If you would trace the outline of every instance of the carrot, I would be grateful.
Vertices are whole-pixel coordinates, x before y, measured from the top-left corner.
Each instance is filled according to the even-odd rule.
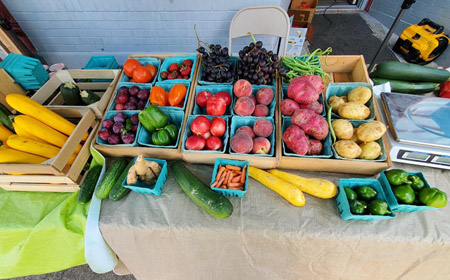
[[[222,185],[222,184],[224,180],[224,178],[223,178],[219,180],[217,184],[218,186]]]
[[[233,178],[231,182],[234,183],[240,183],[241,177],[242,176],[237,176]]]
[[[220,167],[218,172],[217,173],[216,180],[218,180],[221,176],[224,171],[225,171],[225,167]]]
[[[245,167],[243,168],[240,180],[240,183],[245,183],[246,171],[247,166],[243,166]]]
[[[226,164],[226,168],[232,170],[240,171],[241,169],[241,168],[237,166],[227,165]]]
[[[227,187],[242,187],[242,183],[231,183],[227,185],[229,186]]]
[[[232,179],[234,178],[232,174],[231,174],[228,179],[227,184],[226,182],[227,185],[231,183]]]
[[[223,182],[226,184],[227,183],[231,172],[228,170],[224,172],[226,172],[226,174]]]
[[[211,188],[213,188],[217,185],[218,181],[217,179],[216,182],[215,180],[211,186]]]
[[[219,188],[226,189],[228,187],[225,185],[223,185]]]

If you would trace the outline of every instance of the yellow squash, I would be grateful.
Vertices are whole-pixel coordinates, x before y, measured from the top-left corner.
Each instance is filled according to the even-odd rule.
[[[12,124],[17,135],[23,137],[24,137],[35,140],[40,142],[50,144],[44,141],[44,140],[37,137],[32,134],[28,133],[26,129],[20,126],[15,122],[12,123]]]
[[[20,94],[10,94],[6,96],[6,100],[9,105],[16,110],[24,114],[34,118],[49,126],[58,131],[63,133],[69,137],[76,127],[77,126],[56,113],[48,109],[30,98]],[[83,141],[87,140],[88,134],[86,133],[83,138]]]
[[[305,199],[304,195],[300,189],[294,185],[267,172],[257,168],[249,166],[248,173],[249,171],[249,176],[263,184],[277,193],[283,197],[287,200],[292,204],[296,206],[305,206]]]
[[[0,140],[2,143],[6,143],[7,140],[9,136],[13,135],[13,134],[9,129],[5,127],[1,124],[0,125]]]
[[[25,164],[39,164],[49,159],[44,157],[43,157],[24,152],[13,149],[8,148],[6,149],[0,149],[0,163],[4,163]]]
[[[62,147],[68,139],[68,137],[43,123],[29,116],[24,115],[20,115],[15,117],[14,122],[21,127],[25,129],[29,133],[49,143],[58,147]],[[81,149],[81,145],[78,144],[75,153],[78,153]]]
[[[51,158],[55,156],[59,153],[61,149],[52,145],[33,140],[28,138],[15,135],[13,135],[8,138],[7,142],[8,146],[14,149],[48,158]],[[70,158],[68,164],[72,164],[76,157],[76,154],[73,154]]]
[[[312,178],[307,178],[285,172],[274,169],[267,171],[271,174],[275,176],[291,183],[298,187],[302,191],[309,194],[317,197],[326,199],[334,197],[337,193],[337,186],[332,182],[324,179]]]

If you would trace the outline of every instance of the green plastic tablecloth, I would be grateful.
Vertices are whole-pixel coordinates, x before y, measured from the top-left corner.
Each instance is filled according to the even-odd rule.
[[[0,279],[53,272],[84,264],[86,263],[84,252],[84,235],[89,204],[81,205],[77,202],[77,193],[45,193],[11,192],[0,189]]]

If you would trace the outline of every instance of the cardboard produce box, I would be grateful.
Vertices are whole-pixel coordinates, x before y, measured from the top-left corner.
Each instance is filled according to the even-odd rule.
[[[314,15],[316,11],[318,0],[293,0],[289,10],[288,11],[288,15],[290,16],[294,16],[294,20],[298,21],[311,23],[313,19]],[[306,5],[310,7],[312,8],[303,8],[302,5]]]

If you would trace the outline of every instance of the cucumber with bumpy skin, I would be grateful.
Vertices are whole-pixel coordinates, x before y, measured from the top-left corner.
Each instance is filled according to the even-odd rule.
[[[92,168],[87,175],[80,188],[80,191],[77,199],[80,204],[88,203],[91,199],[96,185],[102,169],[102,166],[99,166],[99,165]]]
[[[388,82],[390,83],[392,92],[404,93],[417,94],[422,94],[431,92],[439,88],[440,83],[426,82],[409,82],[405,81],[393,80],[378,78],[371,78],[374,83],[374,85],[376,85],[383,84]]]
[[[376,65],[374,71],[370,73],[370,78],[381,78],[393,80],[416,82],[430,82],[441,83],[447,81],[450,77],[450,72],[446,70],[434,68],[408,63],[393,61],[385,61]]]
[[[114,161],[111,165],[106,172],[106,173],[101,182],[97,188],[95,192],[97,198],[102,199],[107,199],[112,188],[122,173],[123,169],[127,166],[128,163],[125,159],[121,158],[115,160]]]

